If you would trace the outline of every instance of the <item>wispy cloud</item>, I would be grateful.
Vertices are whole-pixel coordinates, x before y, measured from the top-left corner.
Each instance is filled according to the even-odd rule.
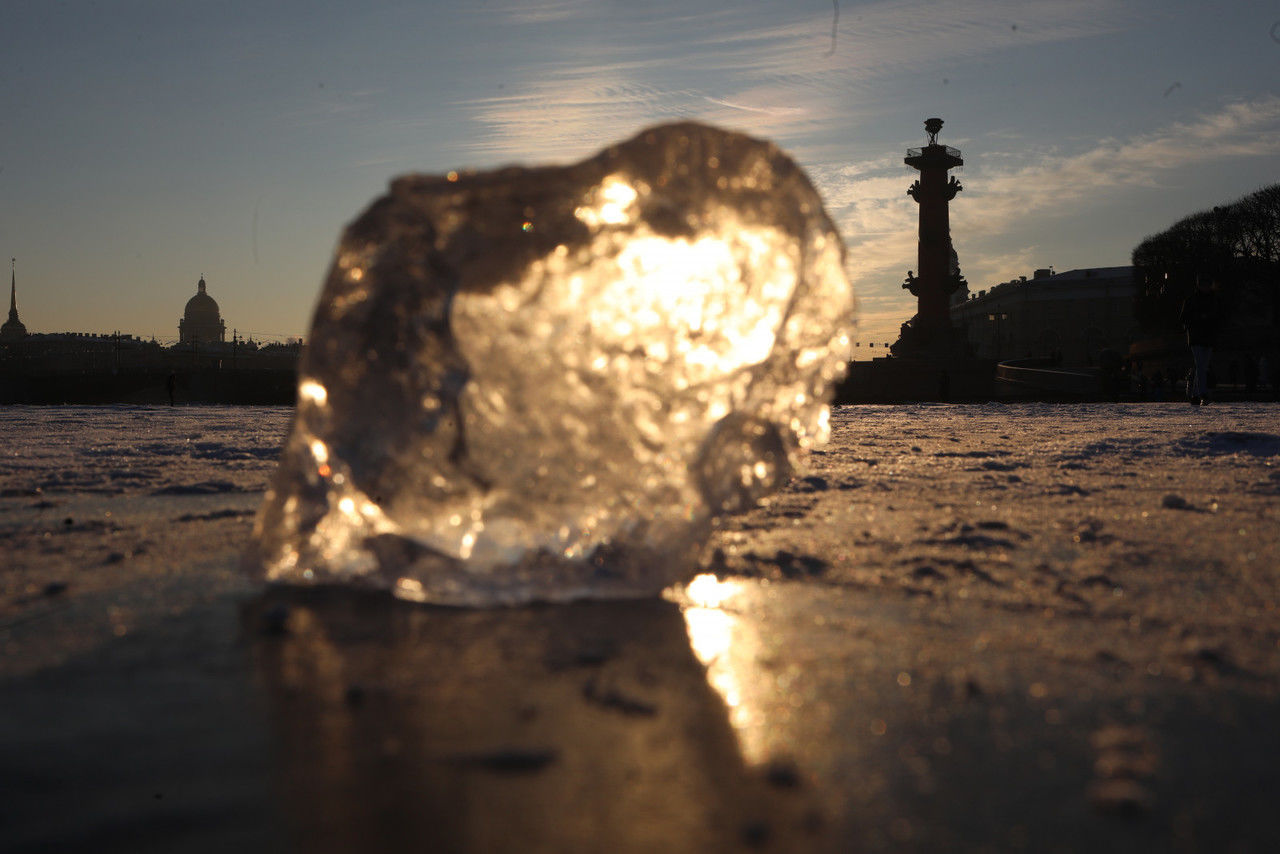
[[[580,18],[600,5],[594,0],[535,0],[531,2],[516,2],[501,8],[499,14],[506,16],[510,22],[521,24],[539,24],[552,23]]]
[[[803,112],[801,108],[793,106],[774,106],[754,105],[747,103],[737,103],[705,95],[707,101],[716,105],[730,109],[762,114],[778,117],[795,117]]]
[[[349,122],[369,113],[383,93],[380,89],[343,90],[335,87],[326,88],[323,84],[317,84],[316,89],[302,99],[300,104],[280,114],[278,119],[286,124],[306,127]]]
[[[584,155],[629,130],[672,118],[697,118],[768,136],[786,146],[830,125],[837,115],[847,122],[857,102],[885,78],[949,65],[1004,49],[1096,36],[1135,25],[1137,19],[1117,0],[1028,0],[958,0],[942,5],[926,0],[884,0],[847,9],[840,19],[836,50],[831,52],[831,11],[815,4],[807,14],[772,15],[772,23],[719,7],[660,3],[646,9],[644,20],[635,18],[592,29],[593,37],[576,43],[568,29],[554,55],[532,61],[502,97],[477,99],[461,104],[480,126],[472,150],[485,157],[525,158],[550,152],[567,159]],[[568,0],[548,0],[514,6],[506,14],[510,24],[599,22],[608,4]]]

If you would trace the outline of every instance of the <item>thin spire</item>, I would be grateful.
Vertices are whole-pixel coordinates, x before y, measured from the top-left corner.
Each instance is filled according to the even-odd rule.
[[[16,307],[16,258],[11,258],[11,284],[10,307],[7,321],[0,328],[0,338],[7,342],[22,340],[27,334],[26,328],[19,319]]]

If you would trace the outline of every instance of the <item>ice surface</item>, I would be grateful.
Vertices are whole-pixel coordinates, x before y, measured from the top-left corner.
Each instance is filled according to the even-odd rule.
[[[715,515],[747,507],[788,480],[798,450],[828,438],[826,393],[847,362],[854,296],[843,272],[843,245],[801,169],[772,144],[696,124],[657,127],[577,165],[400,178],[346,230],[319,301],[300,373],[297,415],[245,561],[268,580],[298,583],[368,583],[420,601],[475,605],[651,594],[688,575]]]
[[[16,406],[0,406],[0,431],[5,437],[5,453],[0,455],[0,496],[31,497],[43,495],[61,500],[71,496],[96,495],[129,498],[145,495],[243,494],[261,492],[275,467],[282,437],[288,430],[290,408],[281,407],[177,406]]]

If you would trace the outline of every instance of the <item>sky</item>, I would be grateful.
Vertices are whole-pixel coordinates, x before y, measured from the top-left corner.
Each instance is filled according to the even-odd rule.
[[[391,2],[119,0],[8,3],[0,24],[0,255],[16,258],[19,315],[30,332],[121,332],[173,342],[182,310],[203,274],[230,330],[262,341],[304,336],[340,231],[399,174],[576,161],[653,124],[678,120],[704,121],[775,141],[807,171],[848,246],[848,274],[858,298],[856,358],[878,355],[915,308],[901,280],[915,266],[917,206],[905,193],[915,174],[901,162],[906,148],[924,144],[923,119],[944,118],[940,141],[963,151],[962,192],[951,204],[952,241],[973,291],[1046,267],[1056,269],[1125,265],[1137,243],[1185,216],[1280,181],[1280,6],[1272,0],[875,0],[496,0]]]

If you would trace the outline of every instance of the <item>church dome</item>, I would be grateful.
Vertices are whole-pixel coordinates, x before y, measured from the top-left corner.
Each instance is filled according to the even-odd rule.
[[[220,312],[217,302],[206,293],[206,283],[202,278],[198,284],[199,291],[187,302],[184,313],[184,319],[190,322],[197,323],[220,320]]]
[[[222,320],[217,302],[206,293],[206,282],[202,276],[198,283],[197,293],[189,299],[185,307],[184,315],[179,325],[179,338],[182,343],[202,343],[223,342],[225,335],[225,324]]]

